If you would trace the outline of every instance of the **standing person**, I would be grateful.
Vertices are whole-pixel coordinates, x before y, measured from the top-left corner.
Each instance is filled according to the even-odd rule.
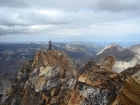
[[[50,39],[49,44],[48,50],[51,50],[52,48],[52,43]]]

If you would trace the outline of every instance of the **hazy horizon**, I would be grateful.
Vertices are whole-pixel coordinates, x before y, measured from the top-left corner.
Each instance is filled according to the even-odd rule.
[[[101,41],[103,42],[99,41],[53,41],[52,39],[52,44],[61,43],[68,43],[79,42],[84,43],[82,42],[86,43],[90,43],[88,42],[93,43],[99,45],[101,45],[103,47],[107,46],[113,43],[116,43],[121,46],[125,48],[126,47],[130,47],[131,46],[140,44],[140,42],[135,42],[137,41],[133,42],[129,42],[125,41],[127,42],[122,41],[118,42],[115,42],[111,41],[113,42],[109,41]],[[22,41],[17,42],[19,41],[13,42],[0,42],[0,44],[32,44],[30,43],[37,44],[48,44],[48,41],[50,40],[45,40],[47,41],[24,41],[20,42]]]

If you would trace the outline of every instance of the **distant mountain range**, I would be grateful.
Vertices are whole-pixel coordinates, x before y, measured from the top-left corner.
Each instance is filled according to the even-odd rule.
[[[72,42],[70,43],[53,43],[53,49],[55,50],[59,50],[64,52],[74,60],[75,60],[75,62],[81,66],[82,65],[86,64],[87,61],[90,60],[94,61],[94,63],[98,63],[97,61],[102,58],[109,55],[113,55],[115,57],[116,61],[113,67],[113,70],[117,72],[120,72],[128,68],[128,67],[132,67],[136,65],[136,64],[140,64],[140,44],[138,45],[134,45],[127,48],[125,48],[121,46],[116,43],[109,44],[108,46],[104,46],[96,43],[90,42]],[[44,43],[28,43],[24,44],[0,44],[0,86],[1,88],[0,95],[8,88],[15,79],[17,75],[17,72],[21,70],[22,69],[24,69],[20,67],[29,59],[33,58],[33,56],[37,50],[44,49],[42,50],[47,50],[48,46],[48,44]],[[82,69],[77,69],[77,71],[83,73]],[[89,62],[89,68],[92,63]],[[83,69],[86,70],[86,68]]]
[[[72,42],[68,43],[53,43],[53,49],[58,50],[60,50],[66,52],[70,57],[75,59],[77,63],[78,63],[81,65],[85,64],[88,60],[92,60],[95,62],[96,62],[101,58],[108,55],[112,55],[115,56],[116,60],[116,62],[114,66],[114,70],[118,72],[128,68],[129,67],[133,66],[138,63],[139,63],[140,55],[140,44],[138,45],[134,45],[127,48],[125,48],[121,46],[116,43],[109,44],[107,47],[103,46],[103,44],[99,44],[91,42]],[[41,50],[39,49],[47,50],[48,46],[48,44],[46,43],[25,43],[21,44],[0,44],[0,74],[4,74],[6,77],[10,79],[14,77],[13,76],[17,75],[16,73],[19,69],[28,59],[32,58],[36,50]]]
[[[140,64],[140,45],[136,45],[126,48],[124,48],[116,43],[113,43],[109,45],[104,48],[94,56],[81,59],[76,62],[78,62],[82,65],[83,64],[89,60],[93,60],[96,64],[98,60],[105,56],[112,55],[115,57],[116,61],[114,67],[113,65],[113,70],[117,72],[119,72],[124,71],[122,70],[129,68],[127,67],[132,67],[136,65],[136,64]]]
[[[47,51],[48,45],[47,43],[24,43],[22,44],[0,44],[0,74],[4,74],[6,77],[12,79],[11,74],[16,75],[17,70],[19,70],[22,65],[29,59],[33,57],[34,53],[38,50],[42,49]],[[73,42],[69,43],[53,43],[53,49],[57,50],[61,50],[65,52],[72,58],[77,59],[86,57],[93,56],[103,48],[104,47],[100,45],[92,42]]]
[[[117,43],[113,43],[109,45],[104,48],[101,52],[97,53],[95,57],[98,58],[99,56],[99,59],[103,57],[108,55],[109,54],[113,55],[114,57],[115,55],[116,60],[119,61],[130,61],[135,55],[135,53],[127,48],[124,48],[117,44]]]
[[[126,60],[119,61],[121,60],[116,61],[115,65],[114,66],[114,70],[118,72],[122,71],[123,70],[129,68],[127,67],[132,67],[136,65],[136,64],[140,64],[140,44],[136,45],[134,45],[128,48],[124,49],[126,50],[127,49],[127,53],[123,53],[127,56],[127,60],[125,61]],[[130,51],[132,56],[129,55],[128,52],[130,53]]]

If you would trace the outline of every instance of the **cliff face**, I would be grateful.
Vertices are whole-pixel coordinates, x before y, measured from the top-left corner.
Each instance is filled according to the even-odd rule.
[[[3,99],[2,101],[3,105],[111,105],[115,99],[121,87],[124,80],[129,77],[135,73],[139,70],[139,67],[134,70],[132,69],[130,74],[126,71],[120,74],[116,73],[111,70],[115,62],[115,60],[113,56],[107,56],[99,60],[100,61],[96,64],[95,64],[91,61],[84,65],[80,70],[76,70],[76,66],[67,55],[63,52],[55,50],[47,50],[46,52],[40,51],[36,52],[35,56],[34,56],[33,60],[28,61],[22,68],[19,73],[18,72],[17,78],[11,88],[8,89],[6,95]],[[125,74],[129,74],[130,75],[125,75]]]
[[[140,71],[138,72],[129,78],[125,80],[125,82],[122,87],[120,92],[115,101],[113,104],[114,105],[140,105]]]

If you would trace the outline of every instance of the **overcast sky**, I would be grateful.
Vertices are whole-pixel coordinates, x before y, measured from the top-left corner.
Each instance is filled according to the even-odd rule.
[[[113,42],[118,41],[140,41],[140,0],[0,0],[0,42],[6,42],[29,41],[47,41],[51,39],[54,41],[111,41]]]

